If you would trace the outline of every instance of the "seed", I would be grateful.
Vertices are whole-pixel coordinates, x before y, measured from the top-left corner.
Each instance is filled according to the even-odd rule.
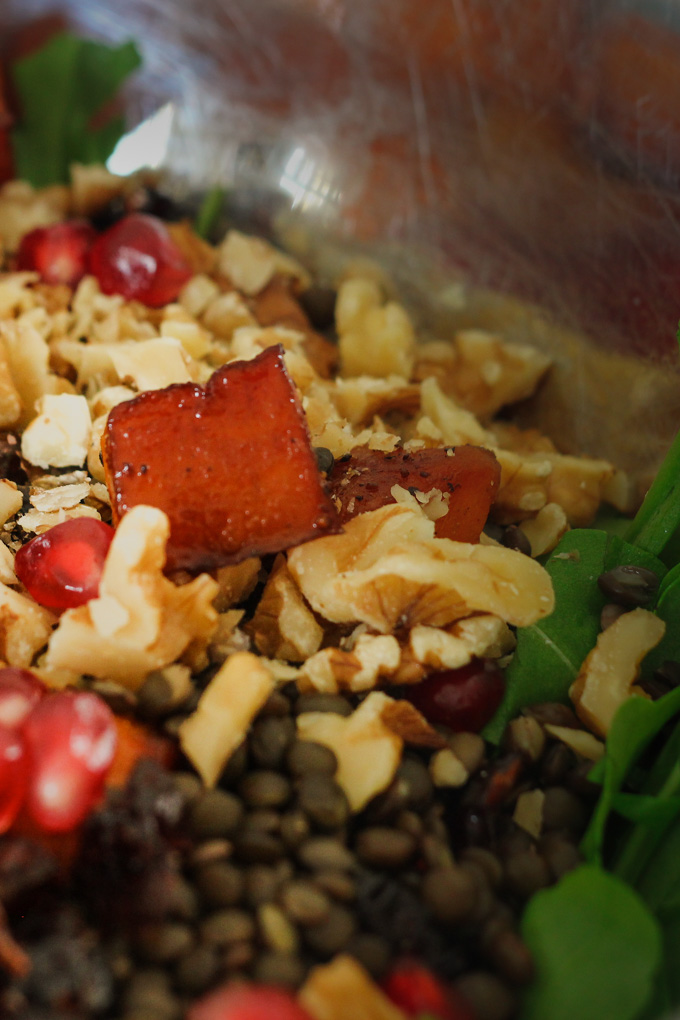
[[[529,706],[525,711],[543,724],[549,724],[572,728],[581,728],[581,725],[574,712],[567,706],[560,703],[546,702]]]
[[[334,899],[344,902],[352,902],[356,897],[356,883],[350,876],[341,871],[322,871],[317,872],[313,879],[314,884]]]
[[[138,690],[137,694],[139,711],[146,717],[153,719],[159,718],[168,714],[177,708],[177,702],[171,683],[160,673],[151,673]]]
[[[224,862],[216,862],[200,869],[196,877],[196,883],[199,890],[211,907],[221,908],[234,906],[240,901],[244,893],[245,881],[243,872],[231,864]]]
[[[317,693],[302,694],[296,702],[295,709],[296,714],[300,714],[306,712],[333,712],[345,716],[349,716],[352,712],[352,707],[348,700],[341,695]]]
[[[254,770],[245,776],[240,785],[240,792],[247,804],[252,807],[259,808],[281,807],[289,800],[291,792],[290,782],[281,774],[272,770]]]
[[[510,752],[517,752],[531,762],[537,762],[541,757],[544,751],[546,743],[546,733],[538,720],[531,716],[527,715],[512,720],[506,729],[504,737],[504,749]]]
[[[336,773],[338,764],[337,757],[331,749],[321,744],[310,741],[296,740],[291,744],[286,757],[286,762],[288,770],[293,776],[302,777],[310,773],[319,773],[332,776]]]
[[[600,575],[597,579],[598,586],[604,595],[612,602],[630,608],[648,605],[653,599],[659,585],[659,578],[657,574],[644,567],[632,565],[620,565]]]
[[[479,896],[479,886],[470,872],[460,867],[453,866],[433,869],[427,872],[422,882],[422,895],[425,902],[439,920],[448,925],[456,925],[468,918],[474,910]]]
[[[301,778],[298,789],[299,806],[317,827],[329,831],[342,827],[348,819],[350,812],[350,807],[343,789],[329,776],[317,773],[312,773]]]
[[[403,867],[415,853],[417,841],[411,834],[398,830],[375,826],[364,830],[359,833],[356,842],[356,851],[359,858],[364,864],[391,870]]]
[[[276,836],[257,829],[245,829],[234,840],[234,851],[239,860],[249,863],[257,863],[268,864],[276,862],[285,856],[286,849],[282,840]]]
[[[587,820],[587,811],[579,798],[563,787],[554,786],[546,789],[543,807],[543,825],[546,830],[555,829],[568,829],[580,832],[584,827]]]
[[[265,703],[260,710],[260,718],[272,716],[275,717],[284,717],[290,715],[291,709],[291,701],[282,690],[276,690],[270,695]]]
[[[243,805],[237,797],[227,791],[219,789],[213,789],[205,792],[192,806],[189,817],[189,824],[193,835],[200,839],[208,839],[232,835],[239,827],[243,818]]]
[[[454,864],[453,855],[449,845],[437,836],[427,833],[422,838],[420,842],[420,846],[423,857],[430,868],[449,867]]]
[[[522,553],[530,557],[532,553],[530,541],[522,530],[518,526],[513,524],[505,528],[501,538],[501,544],[508,548]]]
[[[332,453],[328,448],[322,447],[316,447],[314,450],[318,468],[320,472],[328,474],[333,470],[335,459]]]
[[[281,817],[280,834],[284,842],[289,849],[293,850],[310,834],[310,825],[308,820],[302,811],[296,810],[283,814]]]
[[[547,863],[554,878],[558,879],[579,865],[582,859],[577,846],[561,833],[552,831],[545,834],[541,839],[538,845],[539,852]]]
[[[547,863],[535,851],[528,850],[510,856],[506,862],[505,869],[506,883],[509,889],[521,896],[527,898],[539,890],[550,884],[550,874]]]
[[[219,861],[227,860],[233,852],[233,844],[228,839],[212,839],[201,843],[193,850],[190,856],[190,862],[194,867],[198,867]]]
[[[459,978],[455,983],[455,987],[470,1004],[477,1020],[508,1020],[515,1015],[517,1004],[515,996],[510,991],[507,986],[491,973],[483,971],[472,971]]]
[[[503,977],[515,984],[525,984],[533,978],[534,969],[532,956],[527,947],[514,930],[506,929],[498,932],[490,941],[487,947],[487,953],[490,960],[500,972]]]
[[[204,791],[203,783],[195,773],[178,771],[172,774],[173,781],[187,804],[194,802]]]
[[[600,615],[600,628],[604,631],[614,623],[621,616],[627,611],[623,606],[612,603],[608,603],[603,606]]]
[[[168,963],[176,960],[190,950],[194,941],[193,931],[188,925],[174,922],[146,923],[138,928],[135,935],[135,943],[137,949],[144,959],[153,963]]]
[[[246,772],[248,765],[248,745],[245,739],[232,754],[229,759],[222,773],[221,782],[226,786],[235,786]]]
[[[208,915],[201,923],[200,928],[202,937],[206,943],[219,946],[226,946],[236,942],[247,941],[254,938],[256,931],[255,922],[251,915],[244,910],[234,909],[224,909]]]
[[[285,911],[294,921],[303,925],[313,925],[322,923],[327,919],[331,904],[326,894],[315,885],[308,881],[299,880],[287,883],[281,890],[281,902]]]
[[[424,827],[423,820],[419,815],[412,811],[405,810],[400,812],[395,821],[395,827],[402,831],[409,833],[415,838],[418,839],[422,836]]]
[[[485,874],[488,881],[492,888],[498,888],[502,882],[503,876],[503,865],[496,855],[489,850],[479,847],[469,847],[464,850],[461,855],[461,860],[467,862],[472,863],[480,867]]]
[[[272,809],[258,809],[250,812],[246,817],[242,827],[272,834],[277,834],[280,830],[281,819],[279,813]]]
[[[227,947],[223,958],[223,963],[226,970],[231,971],[239,971],[251,965],[255,956],[255,949],[251,942],[247,941],[240,941],[232,944]]]
[[[267,985],[280,985],[286,987],[297,988],[305,979],[305,966],[298,957],[274,952],[264,952],[259,955],[254,967],[253,976],[255,982]]]
[[[264,769],[277,769],[282,765],[286,751],[294,739],[295,733],[295,722],[289,717],[268,716],[257,720],[253,727],[250,737],[250,748],[252,756],[257,766]]]
[[[354,856],[343,844],[330,837],[312,837],[304,842],[298,849],[298,858],[302,864],[312,870],[338,870],[342,871],[353,870],[356,864]]]
[[[247,869],[245,877],[245,886],[246,898],[249,904],[256,906],[274,899],[277,894],[280,884],[280,880],[275,869],[271,867],[256,864]]]
[[[356,923],[354,916],[345,908],[339,905],[333,904],[325,921],[321,924],[304,929],[304,939],[311,950],[323,958],[329,958],[344,948],[355,933]]]
[[[295,956],[299,949],[299,936],[296,928],[277,905],[270,903],[265,903],[258,908],[257,914],[261,937],[267,947],[276,952]]]
[[[198,945],[180,960],[174,973],[174,981],[181,990],[190,993],[199,994],[210,986],[214,981],[219,970],[219,962],[216,952],[212,947],[205,945]]]
[[[376,935],[362,932],[354,936],[347,944],[344,951],[356,959],[371,975],[374,979],[379,980],[383,977],[390,964],[392,951],[387,941]]]
[[[317,284],[313,284],[300,294],[299,301],[314,328],[321,331],[333,326],[335,315],[335,306],[337,294],[334,288]]]
[[[165,970],[144,970],[135,971],[131,976],[124,995],[124,1006],[128,1014],[148,1020],[180,1020],[183,1010],[180,1003],[173,995],[170,987],[169,976]]]
[[[575,760],[573,752],[565,745],[561,743],[555,743],[548,748],[539,764],[540,768],[540,775],[543,783],[552,785],[563,781],[574,764]]]

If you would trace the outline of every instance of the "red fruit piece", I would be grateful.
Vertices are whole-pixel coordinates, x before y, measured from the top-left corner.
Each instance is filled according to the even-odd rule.
[[[100,520],[83,517],[69,520],[57,525],[26,543],[15,555],[15,568],[17,576],[35,600],[41,605],[58,610],[79,606],[97,596],[105,559],[114,534],[113,528]]]
[[[46,686],[31,672],[22,668],[7,667],[0,669],[0,725],[12,729],[20,727],[33,708],[41,699],[46,692]]]
[[[27,813],[40,827],[49,832],[64,832],[74,828],[83,820],[100,798],[106,776],[114,756],[117,738],[114,716],[103,700],[91,692],[67,690],[50,694],[39,703],[27,719],[23,731],[29,759],[29,779],[26,801]]]
[[[420,683],[408,688],[405,696],[426,718],[428,722],[442,724],[457,732],[479,732],[494,715],[504,695],[505,685],[502,671],[494,664],[487,660],[473,659],[469,664],[458,669],[432,673]]]
[[[452,988],[446,986],[429,970],[415,961],[405,960],[398,963],[383,982],[383,988],[388,997],[409,1017],[416,1017],[423,1014],[442,1020],[475,1020],[472,1010],[463,998]]]
[[[359,513],[378,508],[392,502],[391,488],[396,484],[426,492],[436,488],[449,496],[449,512],[435,523],[436,536],[464,542],[478,542],[500,481],[500,467],[493,453],[483,448],[471,446],[460,446],[452,449],[425,449],[409,453],[403,450],[386,453],[358,446],[348,459],[337,460],[328,480],[342,523]]]
[[[214,373],[205,388],[189,383],[143,393],[132,400],[118,405],[109,414],[103,442],[103,457],[115,521],[136,504],[148,504],[164,510],[172,525],[167,550],[167,569],[205,570],[265,553],[277,552],[317,536],[338,531],[336,512],[322,485],[303,414],[294,387],[285,368],[281,346],[268,348],[252,361],[230,363]]]
[[[101,290],[106,294],[120,294],[127,300],[137,300],[151,307],[160,307],[175,300],[183,286],[193,275],[192,270],[162,222],[156,218],[142,213],[133,213],[119,220],[96,240],[90,251],[89,270],[98,280]]]
[[[247,985],[228,985],[207,995],[191,1006],[187,1014],[187,1020],[312,1020],[309,1014],[290,993],[274,987]]]
[[[20,733],[6,725],[0,724],[0,833],[6,832],[15,820],[25,796],[28,777],[28,769],[24,742]]]
[[[30,270],[38,272],[44,282],[51,284],[65,284],[74,288],[87,272],[88,253],[96,235],[94,228],[86,221],[72,220],[33,230],[22,237],[16,256],[16,269],[21,270]]]

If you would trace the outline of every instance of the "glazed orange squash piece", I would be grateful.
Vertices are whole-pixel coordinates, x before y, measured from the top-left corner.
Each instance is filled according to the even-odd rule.
[[[315,537],[340,530],[336,511],[323,485],[297,393],[284,365],[282,347],[269,347],[253,360],[229,363],[214,373],[205,387],[190,383],[149,391],[115,407],[110,413],[102,443],[103,459],[115,523],[134,505],[145,504],[161,508],[171,520],[166,569],[196,572],[238,562],[252,556],[280,551]]]
[[[486,449],[469,445],[447,449],[425,449],[409,452],[400,449],[387,453],[362,447],[355,448],[347,459],[337,460],[329,476],[329,486],[342,523],[359,513],[375,509],[394,501],[390,491],[394,485],[426,493],[435,488],[448,497],[449,511],[435,522],[435,533],[437,537],[472,543],[478,542],[500,481],[500,467],[493,453]]]

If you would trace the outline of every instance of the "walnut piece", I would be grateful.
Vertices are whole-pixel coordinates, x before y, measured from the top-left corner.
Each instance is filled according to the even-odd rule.
[[[30,463],[44,468],[83,465],[86,459],[90,442],[91,424],[90,410],[85,397],[68,394],[51,395],[47,394],[37,402],[37,415],[29,424],[23,433],[21,447],[23,457]]]
[[[397,626],[410,627],[421,624],[440,627],[476,613],[491,613],[513,625],[526,626],[549,614],[555,603],[550,578],[539,564],[520,553],[501,547],[475,545],[433,538],[434,524],[419,512],[398,504],[393,504],[362,514],[346,523],[344,534],[317,539],[293,549],[288,558],[290,570],[311,607],[330,621],[339,623],[364,622],[380,633],[391,633]]]
[[[37,652],[46,644],[56,620],[55,616],[29,598],[0,583],[0,659],[11,666],[20,667],[30,666]]]
[[[253,617],[249,630],[257,648],[263,655],[296,663],[300,663],[318,651],[323,637],[323,631],[305,602],[287,567],[285,559],[282,555],[277,558]]]
[[[347,717],[325,712],[310,712],[300,714],[297,719],[298,738],[324,744],[332,749],[338,758],[338,770],[335,777],[344,790],[353,812],[359,812],[375,796],[386,788],[393,779],[401,759],[403,742],[383,720],[383,710],[393,700],[383,693],[374,691]]]
[[[343,376],[367,376],[383,378],[395,375],[405,380],[410,378],[415,352],[415,336],[412,324],[406,310],[396,302],[382,303],[380,290],[373,282],[360,279],[350,279],[341,284],[338,294],[336,309],[336,320],[339,336],[339,348]]]
[[[196,710],[181,724],[179,738],[182,749],[194,765],[207,786],[214,786],[232,753],[243,740],[252,721],[275,687],[273,675],[260,658],[248,652],[237,652],[229,657],[207,686],[200,699]]]
[[[45,663],[46,668],[68,670],[118,682],[133,689],[137,688],[149,673],[172,663],[191,647],[207,645],[217,623],[217,615],[211,603],[217,592],[217,583],[204,573],[186,585],[176,586],[162,575],[169,524],[167,516],[159,509],[141,505],[129,510],[118,526],[105,563],[98,598],[64,613],[50,641]]]
[[[407,1020],[406,1016],[382,991],[358,962],[350,956],[338,955],[330,963],[312,968],[298,995],[301,1004],[314,1020],[346,1020],[349,1006],[351,1014],[359,1020]]]
[[[599,635],[594,649],[588,654],[569,692],[578,716],[590,730],[600,737],[605,737],[618,707],[633,694],[643,695],[641,689],[634,687],[640,663],[646,654],[661,641],[665,631],[665,623],[651,611],[637,608],[624,614]]]
[[[342,690],[357,692],[368,690],[376,686],[380,678],[390,678],[400,665],[401,651],[397,639],[391,635],[372,635],[364,634],[358,638],[351,651],[335,647],[325,648],[307,659],[301,669],[298,684],[301,690],[315,690],[325,693],[336,693]]]

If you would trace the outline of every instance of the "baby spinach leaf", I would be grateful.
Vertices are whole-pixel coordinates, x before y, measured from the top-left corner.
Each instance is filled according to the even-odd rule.
[[[581,850],[587,860],[601,863],[606,823],[617,796],[627,775],[651,740],[670,719],[680,711],[680,687],[654,702],[641,697],[631,697],[620,706],[613,720],[607,739],[605,756],[591,772],[591,778],[601,778],[603,786],[602,792],[581,845]]]
[[[664,799],[652,795],[628,793],[618,793],[612,800],[612,810],[628,821],[654,826],[659,825],[665,827],[673,821],[680,813],[680,795]]]
[[[588,653],[595,645],[600,629],[600,614],[606,600],[596,584],[598,575],[620,564],[634,564],[654,570],[663,577],[666,568],[652,555],[605,531],[592,529],[574,529],[564,536],[546,564],[555,591],[555,609],[551,615],[531,626],[518,630],[516,648],[512,661],[506,671],[506,696],[483,734],[489,741],[498,742],[506,725],[522,707],[544,701],[565,701],[570,687]]]
[[[666,622],[666,631],[660,643],[648,653],[644,660],[642,668],[644,673],[648,675],[661,665],[665,660],[680,660],[680,628],[677,623],[680,619],[680,563],[668,571],[659,588],[655,612]]]
[[[11,135],[17,175],[37,187],[67,182],[71,162],[105,162],[124,131],[123,118],[113,118],[101,127],[93,128],[92,120],[115,95],[123,82],[141,63],[140,55],[132,41],[116,47],[78,38],[68,33],[59,33],[37,52],[16,62],[12,68],[12,77],[20,101],[21,121]]]
[[[225,190],[219,186],[214,186],[204,197],[197,213],[195,223],[195,230],[198,235],[204,239],[209,239],[212,231],[218,220],[223,208],[225,195]]]
[[[536,894],[529,903],[522,920],[522,934],[535,959],[536,976],[525,998],[520,1020],[601,1020],[614,1017],[618,1020],[634,1020],[650,998],[662,960],[662,945],[659,925],[635,891],[615,877],[592,865],[584,865],[562,878],[558,885]]]

